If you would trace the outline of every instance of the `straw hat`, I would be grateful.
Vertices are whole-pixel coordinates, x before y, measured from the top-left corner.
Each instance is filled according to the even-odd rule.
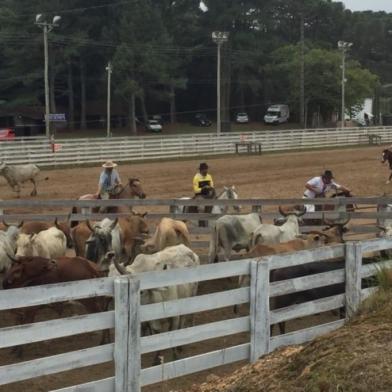
[[[114,168],[118,166],[117,164],[110,160],[106,161],[102,166],[104,168]]]

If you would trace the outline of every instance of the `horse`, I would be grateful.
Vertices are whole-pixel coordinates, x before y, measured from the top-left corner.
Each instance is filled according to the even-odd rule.
[[[357,206],[353,204],[337,205],[325,204],[327,205],[315,205],[315,211],[318,212],[334,211],[340,213],[350,212],[354,212]],[[325,220],[321,219],[307,218],[309,219],[303,219],[303,225],[309,226],[313,226],[322,225]],[[339,190],[331,196],[331,198],[342,197],[353,197],[352,193],[348,191]],[[340,224],[339,219],[334,224]]]
[[[121,185],[116,185],[113,192],[110,195],[110,199],[145,199],[146,195],[141,185],[141,181],[137,178],[129,178],[127,183],[125,186]],[[72,207],[72,214],[83,213],[81,214],[97,213],[100,211],[100,207],[84,207],[80,209],[77,207]],[[110,206],[105,209],[105,212],[110,213],[132,212],[132,207],[118,206]],[[99,195],[98,197],[94,194],[86,194],[79,197],[78,200],[99,200]],[[77,226],[78,222],[76,221],[72,221],[71,227]]]
[[[229,207],[224,205],[204,206],[206,207],[192,206],[177,205],[172,207],[171,205],[170,212],[175,214],[200,213],[227,214]],[[202,199],[223,200],[238,200],[238,195],[235,190],[235,186],[230,186],[228,187],[224,186],[223,191],[217,196],[214,188],[209,188],[207,194],[203,195],[196,195],[192,198],[188,197],[183,197],[179,200],[198,200]],[[240,210],[240,206],[234,204],[232,207],[234,211],[238,213]],[[206,221],[199,221],[199,226],[204,227],[208,225]]]
[[[386,180],[386,184],[388,184],[391,182],[392,178],[392,151],[388,149],[384,149],[382,153],[382,157],[381,162],[384,163],[387,161],[388,161],[391,172],[389,177],[387,181]]]

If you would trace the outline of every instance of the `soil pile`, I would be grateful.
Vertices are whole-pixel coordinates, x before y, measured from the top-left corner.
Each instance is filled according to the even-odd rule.
[[[192,387],[192,392],[259,392],[263,391],[286,392],[358,392],[367,391],[388,392],[392,391],[392,289],[382,289],[364,303],[358,315],[347,325],[306,345],[289,347],[276,351],[260,360],[255,364],[246,366],[236,372],[228,378],[221,378],[210,376],[208,383]]]

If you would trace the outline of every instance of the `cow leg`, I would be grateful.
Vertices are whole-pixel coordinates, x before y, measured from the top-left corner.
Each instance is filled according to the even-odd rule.
[[[30,181],[31,181],[33,185],[33,189],[31,193],[31,196],[35,196],[37,195],[37,191],[36,182],[34,178],[30,179]]]
[[[20,198],[20,193],[21,191],[20,186],[21,185],[17,184],[13,186],[13,190],[17,193],[17,198]]]

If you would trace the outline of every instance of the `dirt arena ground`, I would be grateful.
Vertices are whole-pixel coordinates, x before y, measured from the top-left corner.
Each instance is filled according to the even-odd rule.
[[[225,185],[235,185],[241,198],[286,198],[302,196],[304,183],[311,177],[319,174],[326,169],[330,169],[334,172],[337,182],[345,185],[351,189],[356,196],[379,196],[392,190],[392,185],[384,185],[389,172],[388,167],[380,164],[382,146],[350,149],[274,154],[258,156],[229,156],[207,160],[218,190]],[[149,198],[171,198],[192,195],[192,178],[202,158],[193,160],[119,165],[119,171],[123,181],[128,177],[139,177]],[[44,171],[44,176],[48,176],[49,180],[39,184],[39,199],[73,199],[84,193],[95,192],[101,167],[97,166],[88,168],[79,167]],[[114,368],[110,363],[101,365],[44,377],[16,384],[0,387],[0,392],[45,391],[111,376]],[[99,338],[98,334],[88,334],[27,346],[23,360],[27,360],[96,345]],[[210,373],[218,374],[229,373],[238,364],[172,381],[164,385],[147,387],[145,391],[152,392],[177,390],[186,391],[192,383],[203,382]],[[246,336],[242,335],[202,343],[185,347],[184,356],[192,355],[243,342]],[[196,323],[204,323],[233,315],[231,309],[223,309],[196,316]],[[233,282],[219,281],[201,285],[201,294],[215,290],[233,287]],[[0,198],[9,200],[15,196],[4,180],[0,178]],[[0,366],[17,361],[9,349],[0,351]],[[4,311],[0,316],[0,327],[13,324],[13,316]],[[290,326],[289,330],[296,329],[313,322],[308,320],[301,320]],[[38,320],[58,317],[52,312],[48,310],[40,314]],[[22,198],[30,199],[30,185],[25,185],[22,194]],[[320,315],[317,319],[319,323],[321,318],[329,321],[332,315]],[[143,359],[146,366],[151,364],[151,355]],[[67,307],[65,315],[72,314],[73,310]]]

